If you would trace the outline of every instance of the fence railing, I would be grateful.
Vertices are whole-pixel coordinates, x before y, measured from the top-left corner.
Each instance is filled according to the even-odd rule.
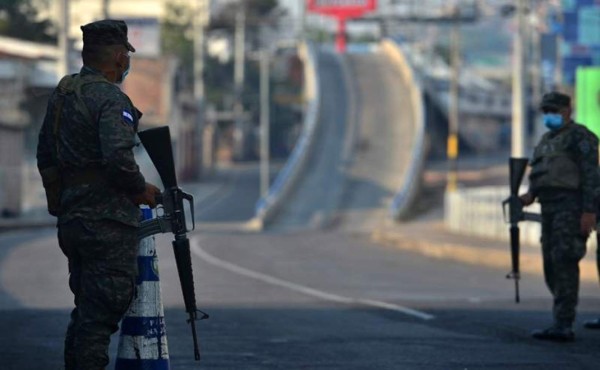
[[[509,196],[509,186],[486,186],[484,187],[458,189],[453,192],[446,192],[444,210],[445,225],[451,231],[467,235],[479,236],[499,240],[509,241],[508,225],[505,220],[501,203]],[[541,228],[540,224],[535,222],[520,222],[520,239],[523,244],[539,247]],[[528,212],[540,213],[540,205],[536,203],[526,208]],[[521,193],[527,191],[523,187]]]

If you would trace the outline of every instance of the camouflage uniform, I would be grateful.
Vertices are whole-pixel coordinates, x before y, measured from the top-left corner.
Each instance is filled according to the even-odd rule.
[[[551,145],[561,142],[570,159],[575,165],[578,173],[556,173],[555,178],[579,178],[577,190],[558,187],[549,187],[537,188],[533,185],[531,191],[541,204],[542,212],[542,235],[541,239],[545,281],[554,299],[553,314],[556,327],[570,329],[575,318],[575,311],[578,299],[579,279],[579,262],[586,253],[586,238],[581,235],[580,224],[582,212],[595,213],[595,190],[597,186],[598,148],[598,141],[594,134],[581,125],[572,122],[562,129],[545,133],[536,149],[532,163],[531,184],[535,185],[535,174],[536,157],[545,145]],[[561,171],[558,166],[554,171]]]
[[[64,77],[50,97],[46,114],[39,136],[37,152],[38,167],[43,175],[48,169],[56,168],[62,185],[59,198],[58,229],[59,244],[68,261],[70,275],[69,285],[74,295],[75,305],[67,331],[65,342],[65,369],[103,370],[109,362],[108,351],[110,335],[118,329],[118,323],[128,307],[133,295],[138,244],[136,233],[141,211],[130,198],[145,191],[145,181],[134,159],[133,150],[140,112],[135,109],[130,100],[117,86],[111,83],[97,70],[84,65],[79,74]],[[135,51],[126,41],[127,26],[121,21],[100,21],[82,27],[85,43],[104,45],[126,43],[130,51]]]

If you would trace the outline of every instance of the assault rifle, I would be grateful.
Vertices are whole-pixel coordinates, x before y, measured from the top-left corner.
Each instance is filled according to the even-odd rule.
[[[518,304],[520,300],[519,291],[520,267],[519,255],[520,253],[520,236],[519,221],[532,221],[541,222],[541,215],[523,211],[524,206],[519,196],[518,192],[525,173],[528,162],[527,158],[511,158],[509,160],[509,166],[510,196],[502,202],[504,218],[507,223],[510,223],[510,240],[512,269],[506,277],[515,280],[515,300]],[[509,218],[507,220],[507,205]]]
[[[160,177],[164,187],[164,192],[157,199],[158,208],[163,210],[163,214],[153,219],[142,222],[137,235],[140,240],[151,235],[170,232],[174,234],[173,248],[186,310],[189,316],[188,322],[191,326],[194,346],[194,355],[196,360],[200,360],[200,355],[195,325],[195,321],[209,318],[207,314],[197,309],[196,305],[192,267],[189,241],[187,237],[187,232],[192,231],[195,227],[193,200],[193,196],[184,192],[178,187],[175,170],[169,127],[165,126],[139,132],[138,136],[149,155]],[[187,229],[184,205],[184,200],[188,201],[191,210],[192,226],[191,230]],[[198,313],[203,315],[198,319]]]

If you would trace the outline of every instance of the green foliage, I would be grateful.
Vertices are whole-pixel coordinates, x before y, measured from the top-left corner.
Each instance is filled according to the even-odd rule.
[[[180,61],[183,89],[191,89],[193,78],[194,47],[193,42],[193,10],[185,4],[167,2],[166,7],[166,14],[161,23],[161,45],[163,53],[178,57]],[[208,101],[222,108],[223,98],[233,91],[233,63],[221,64],[215,59],[206,56],[205,65],[205,77],[206,97]],[[258,19],[269,13],[278,6],[278,0],[244,0],[248,24],[252,23],[251,19]],[[222,13],[211,19],[211,28],[225,28],[233,35],[233,26],[238,3],[231,3],[223,9]],[[255,74],[253,63],[247,61],[246,66],[247,75],[246,80],[246,87],[251,91],[247,91],[243,94],[253,96],[257,94],[254,90],[254,85],[258,86]],[[246,98],[245,104],[255,104],[253,98]],[[254,28],[249,27],[247,34],[249,39]]]
[[[193,24],[192,19],[193,13],[189,7],[181,4],[167,3],[166,14],[161,24],[161,46],[163,53],[179,57],[183,65],[192,65],[193,59],[193,38],[192,40]]]
[[[39,19],[38,14],[38,10],[32,0],[2,0],[0,3],[0,35],[38,42],[52,42],[56,40],[56,36],[52,29],[52,23],[47,19]],[[49,6],[49,0],[39,0],[34,3],[39,6]]]

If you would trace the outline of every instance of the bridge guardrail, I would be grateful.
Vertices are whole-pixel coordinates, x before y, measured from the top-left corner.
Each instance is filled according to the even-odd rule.
[[[260,228],[270,221],[280,208],[284,199],[291,191],[295,185],[306,165],[308,156],[313,145],[316,130],[318,122],[318,115],[320,107],[320,83],[318,74],[316,68],[316,59],[315,50],[313,46],[309,44],[301,44],[299,53],[304,63],[304,72],[306,87],[305,93],[306,97],[306,104],[304,120],[302,132],[295,145],[293,150],[284,166],[270,187],[266,196],[259,199],[255,208],[255,220],[257,220]]]
[[[497,240],[507,241],[507,248],[509,244],[509,226],[504,219],[501,202],[510,195],[509,186],[481,186],[483,187],[460,188],[453,192],[446,192],[444,202],[444,222],[447,229],[453,232],[465,235],[472,235]],[[536,222],[523,222],[519,223],[520,231],[520,240],[525,247],[540,248],[541,225]],[[541,209],[539,203],[535,203],[525,209],[529,212],[540,213]],[[588,242],[588,248],[596,248],[596,237],[589,237]],[[523,186],[518,193],[522,194],[527,191],[527,187]]]
[[[462,234],[484,237],[499,240],[509,241],[508,224],[505,223],[501,204],[510,194],[508,186],[483,186],[470,188],[460,188],[453,192],[446,192],[444,200],[444,219],[446,227],[451,231]],[[539,246],[541,229],[539,223],[531,222],[520,222],[521,241],[525,244]],[[540,205],[536,203],[526,209],[530,212],[540,213]],[[519,193],[526,193],[526,187],[522,187]]]
[[[387,39],[381,42],[381,50],[391,58],[398,67],[404,79],[410,87],[410,94],[411,104],[413,108],[416,129],[413,141],[414,143],[411,153],[411,161],[407,170],[404,182],[400,187],[393,200],[389,210],[391,217],[397,220],[405,219],[409,214],[411,206],[418,195],[426,153],[425,146],[425,108],[423,98],[423,91],[421,82],[417,77],[413,69],[399,45],[391,40]]]

